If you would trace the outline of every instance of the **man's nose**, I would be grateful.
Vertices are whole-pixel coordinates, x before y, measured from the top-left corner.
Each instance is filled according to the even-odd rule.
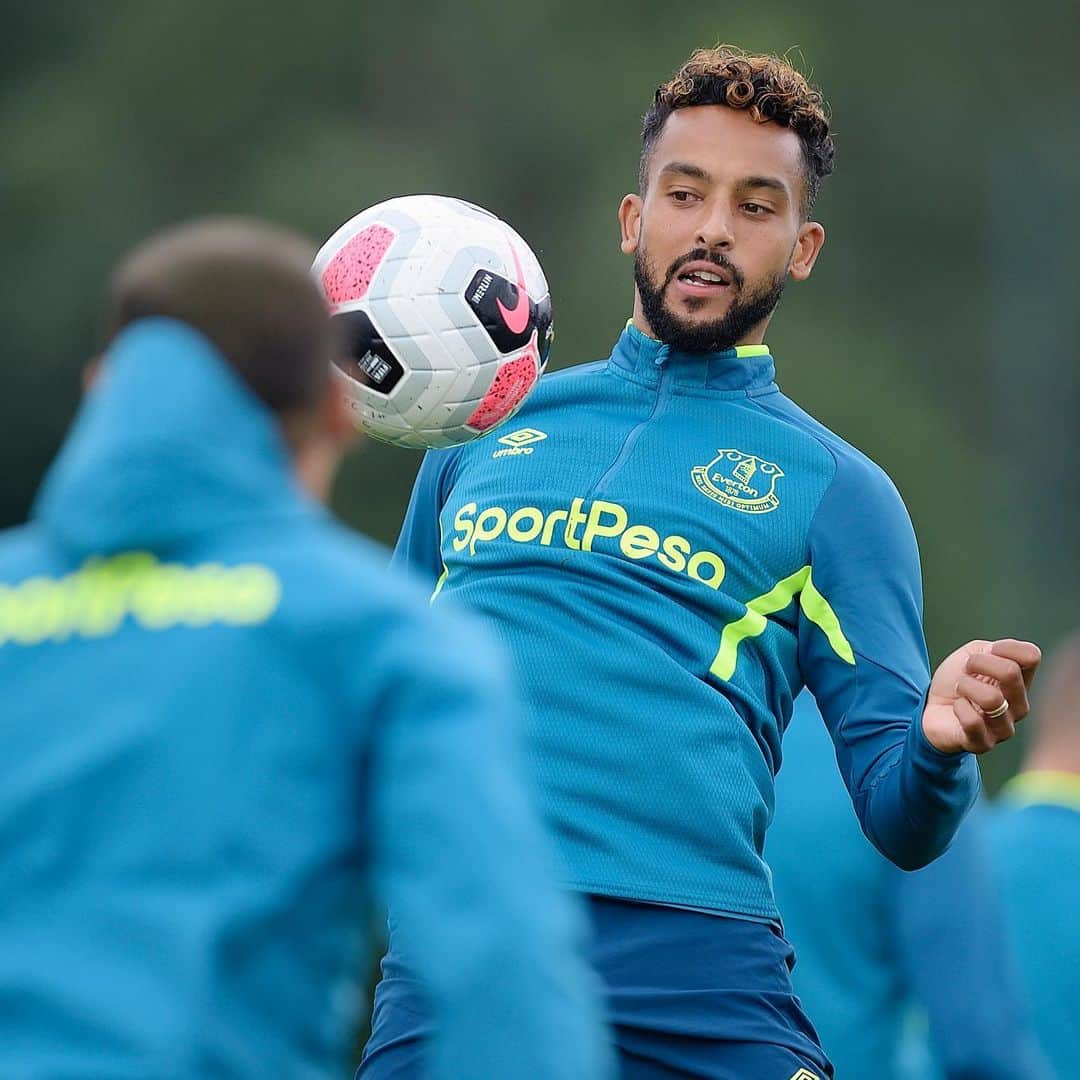
[[[727,207],[717,206],[701,224],[698,239],[699,245],[708,248],[719,248],[726,251],[732,247],[734,239],[731,217]]]

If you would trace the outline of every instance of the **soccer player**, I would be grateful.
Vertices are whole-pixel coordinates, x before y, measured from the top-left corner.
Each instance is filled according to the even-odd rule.
[[[1023,981],[1033,1003],[1036,1032],[1059,1078],[1075,1077],[1080,1067],[1080,939],[1080,827],[1080,633],[1076,633],[1056,649],[1049,662],[1043,692],[1037,701],[1023,770],[1004,787],[991,822],[991,851],[1006,907],[1007,922],[1017,947]]]
[[[309,273],[312,249],[290,234],[254,223],[216,222],[181,227],[153,238],[123,262],[113,281],[107,316],[112,340],[77,422],[37,498],[30,524],[0,536],[0,1073],[6,1077],[314,1077],[342,1075],[349,1063],[360,1001],[366,894],[370,880],[413,930],[438,1022],[430,1076],[599,1077],[607,1054],[590,972],[575,948],[576,912],[552,874],[540,827],[523,799],[509,728],[513,711],[502,665],[471,622],[428,608],[427,597],[318,507],[352,427],[328,368],[335,345],[325,304]]]
[[[595,939],[591,959],[607,985],[609,1012],[626,1077],[813,1078],[832,1072],[790,985],[791,948],[782,936],[763,851],[785,726],[796,694],[808,684],[822,707],[859,820],[879,850],[905,869],[921,866],[942,852],[978,792],[977,754],[1008,738],[1028,709],[1027,686],[1040,659],[1036,646],[1012,640],[971,642],[947,657],[931,680],[921,623],[920,570],[910,522],[900,497],[882,471],[779,393],[764,336],[786,280],[809,278],[825,234],[810,215],[819,183],[832,169],[833,149],[821,95],[782,60],[720,48],[696,53],[657,93],[644,121],[639,186],[619,207],[622,250],[634,259],[634,314],[607,359],[545,377],[506,435],[426,455],[398,546],[398,559],[427,575],[438,595],[482,614],[510,648],[527,691],[530,756],[549,824],[558,837],[573,889],[588,895]],[[386,960],[363,1077],[413,1076],[409,1063],[429,1028],[403,960],[409,929],[401,922]]]
[[[986,811],[978,806],[962,823],[950,848],[929,866],[909,874],[898,869],[871,847],[861,832],[838,773],[833,746],[810,694],[799,694],[783,741],[784,763],[776,781],[776,812],[764,845],[785,930],[799,957],[792,976],[797,996],[812,1017],[840,1077],[941,1080],[1045,1080],[1049,1071],[1034,1035],[1030,1007],[1021,987],[988,854]]]

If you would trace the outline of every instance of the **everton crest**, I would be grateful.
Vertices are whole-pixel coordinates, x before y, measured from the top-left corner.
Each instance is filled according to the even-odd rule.
[[[735,449],[719,449],[715,458],[707,465],[694,467],[691,471],[693,482],[700,492],[723,505],[742,512],[755,514],[771,512],[780,504],[775,491],[776,481],[785,474],[777,464]]]

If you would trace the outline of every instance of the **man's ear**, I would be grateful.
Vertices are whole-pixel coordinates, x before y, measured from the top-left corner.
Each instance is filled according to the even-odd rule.
[[[816,222],[808,221],[801,226],[789,266],[789,273],[795,281],[804,281],[809,277],[825,240],[825,232],[823,226]]]
[[[324,431],[334,443],[344,449],[358,438],[358,432],[343,381],[331,371],[322,406],[322,426]]]
[[[84,394],[90,391],[100,375],[103,364],[103,357],[99,354],[91,359],[82,367],[81,378],[82,389]]]
[[[620,204],[618,212],[621,234],[621,249],[624,254],[634,254],[639,246],[641,225],[642,197],[636,194],[626,194]]]

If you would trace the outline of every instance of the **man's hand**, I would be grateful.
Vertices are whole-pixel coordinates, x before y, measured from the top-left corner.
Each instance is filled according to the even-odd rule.
[[[931,745],[944,752],[968,751],[980,755],[1013,736],[1016,724],[1029,712],[1028,691],[1041,659],[1041,650],[1033,643],[1006,639],[995,642],[983,641],[970,642],[948,656],[934,672],[922,720],[924,733]]]

